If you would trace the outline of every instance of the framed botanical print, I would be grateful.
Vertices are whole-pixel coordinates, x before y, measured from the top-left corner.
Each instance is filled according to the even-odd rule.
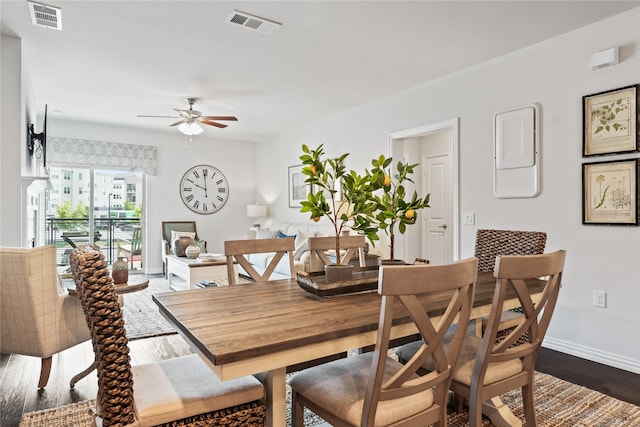
[[[302,201],[307,200],[308,195],[311,190],[311,186],[305,182],[307,177],[302,173],[303,165],[297,165],[288,167],[288,190],[289,208],[299,208]]]
[[[638,145],[640,128],[639,123],[638,108],[640,92],[640,85],[634,85],[583,97],[583,157],[631,152],[638,151]]]
[[[638,183],[639,175],[639,159],[588,163],[583,163],[583,224],[630,225],[639,225]]]

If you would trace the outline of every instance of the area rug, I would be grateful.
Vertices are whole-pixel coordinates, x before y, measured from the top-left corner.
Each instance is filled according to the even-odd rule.
[[[536,373],[536,402],[537,418],[539,426],[593,426],[604,427],[635,426],[640,425],[640,407],[615,399],[601,393],[567,382],[546,374]],[[29,413],[22,417],[20,427],[42,427],[91,426],[91,420],[89,409],[93,407],[93,401],[86,401],[53,409]],[[521,406],[521,399],[519,390],[502,395],[503,401],[511,408],[515,415],[524,422],[524,417]],[[449,411],[448,422],[449,427],[463,427],[469,425],[467,412],[456,413]],[[319,426],[324,422],[312,414],[308,414],[305,426]],[[482,421],[484,427],[494,426],[486,419]],[[290,425],[289,414],[286,425]]]
[[[123,316],[128,339],[133,340],[177,333],[171,324],[163,318],[159,312],[158,307],[152,300],[152,294],[171,291],[167,280],[161,276],[157,277],[149,276],[149,286],[145,289],[134,293],[124,294]],[[130,275],[131,283],[135,283],[136,279],[135,275]]]

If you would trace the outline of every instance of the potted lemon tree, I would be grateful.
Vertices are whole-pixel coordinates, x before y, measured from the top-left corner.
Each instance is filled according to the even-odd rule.
[[[395,238],[396,232],[404,234],[409,225],[415,224],[417,217],[417,211],[429,207],[430,193],[421,199],[415,190],[409,199],[405,186],[406,182],[414,182],[411,177],[417,164],[411,164],[398,161],[393,172],[391,170],[392,158],[386,158],[382,155],[372,161],[372,170],[367,172],[369,181],[376,181],[377,185],[383,191],[372,194],[372,202],[375,206],[374,211],[366,210],[366,227],[376,226],[385,232],[390,238],[390,260],[381,260],[382,263],[404,263],[404,260],[395,260]]]
[[[302,146],[303,154],[299,157],[304,167],[302,172],[306,177],[305,182],[311,185],[312,190],[308,195],[307,200],[301,202],[301,212],[310,214],[310,218],[317,222],[323,217],[327,217],[333,226],[335,242],[336,264],[325,267],[326,281],[350,279],[352,271],[352,265],[341,265],[340,256],[340,235],[347,226],[359,233],[364,234],[371,242],[378,239],[377,230],[377,225],[372,223],[369,218],[373,217],[377,204],[373,202],[372,193],[380,187],[379,181],[376,174],[368,172],[362,176],[353,170],[347,171],[344,162],[350,153],[342,154],[336,157],[327,157],[322,144],[313,150],[306,145]]]

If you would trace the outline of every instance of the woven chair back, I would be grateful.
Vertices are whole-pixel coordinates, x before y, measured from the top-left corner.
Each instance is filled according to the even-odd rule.
[[[543,254],[545,248],[547,236],[545,232],[511,230],[479,229],[476,234],[475,251],[475,256],[479,259],[478,272],[493,272],[495,267],[496,257],[499,255],[534,255]]]
[[[96,407],[97,416],[102,418],[103,426],[126,425],[135,422],[133,383],[128,344],[121,309],[104,256],[97,247],[88,245],[74,249],[71,254],[70,261],[76,287],[91,334],[94,352],[97,360],[98,392]]]

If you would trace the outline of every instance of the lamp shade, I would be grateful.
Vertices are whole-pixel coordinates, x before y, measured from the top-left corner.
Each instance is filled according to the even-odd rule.
[[[268,205],[251,204],[247,206],[247,216],[252,218],[267,217],[268,209]]]
[[[190,123],[184,122],[179,125],[178,126],[178,130],[184,134],[189,136],[192,135],[197,135],[203,132],[203,128],[201,127],[196,123]]]

